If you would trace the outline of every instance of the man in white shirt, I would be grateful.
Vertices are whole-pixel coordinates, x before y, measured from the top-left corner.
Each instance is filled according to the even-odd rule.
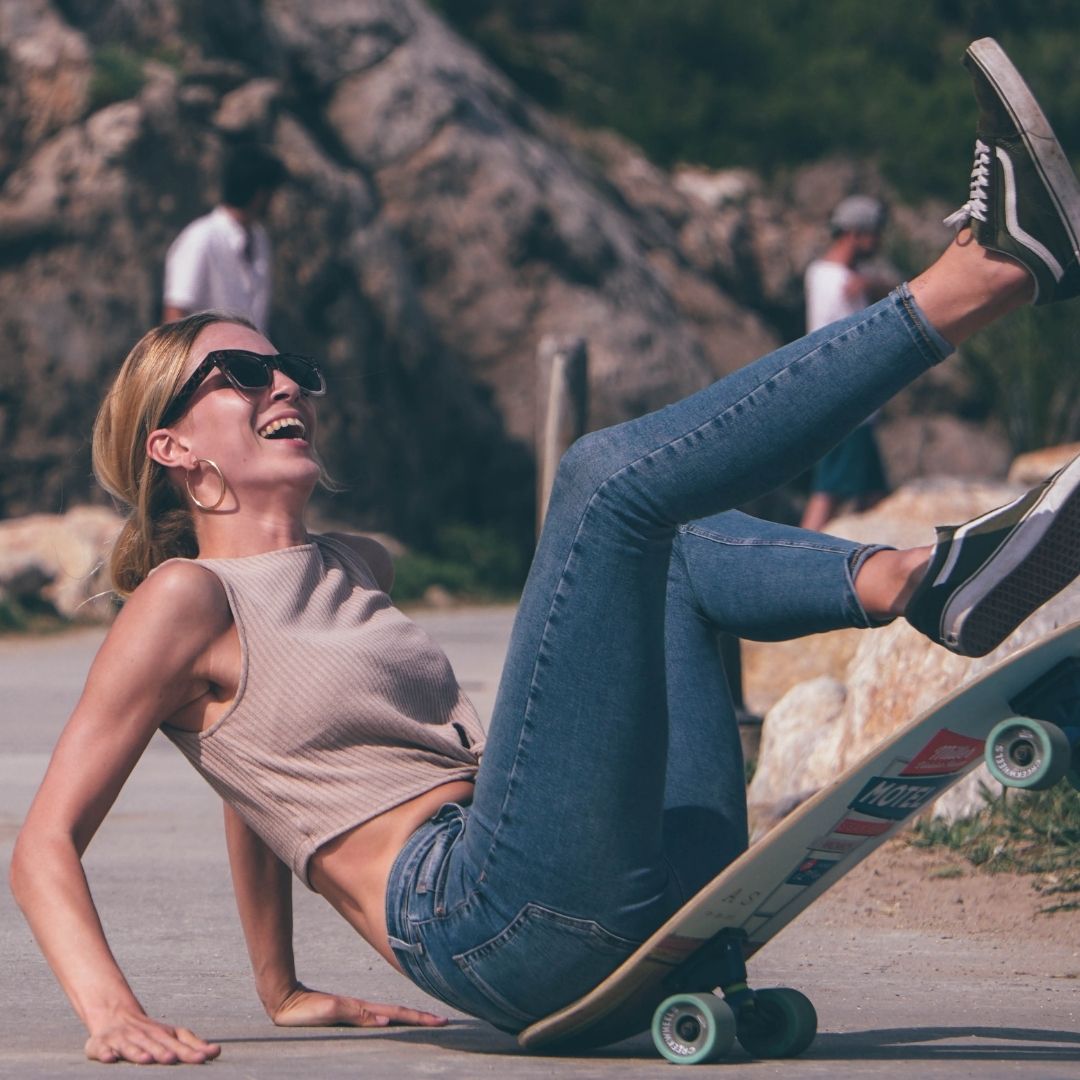
[[[221,203],[214,210],[190,223],[176,238],[166,255],[163,321],[168,322],[199,311],[214,310],[247,316],[263,334],[267,333],[272,286],[272,254],[269,238],[262,222],[268,209],[271,197],[284,178],[284,168],[275,156],[257,146],[238,146],[230,151],[223,172]]]
[[[886,208],[880,200],[866,195],[852,195],[841,201],[831,214],[832,241],[824,254],[809,265],[804,278],[808,332],[818,329],[863,309],[887,292],[889,283],[878,281],[859,272],[857,265],[878,252],[886,218]],[[816,464],[810,494],[801,523],[804,528],[819,530],[834,516],[842,503],[852,501],[858,509],[867,509],[887,493],[887,484],[873,429],[872,416]]]

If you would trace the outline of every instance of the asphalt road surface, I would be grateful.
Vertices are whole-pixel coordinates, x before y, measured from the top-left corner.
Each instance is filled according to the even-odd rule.
[[[449,1028],[421,1030],[275,1029],[267,1021],[255,996],[230,891],[217,799],[164,738],[155,738],[87,854],[87,871],[113,948],[147,1009],[224,1045],[212,1074],[237,1078],[424,1077],[616,1078],[622,1080],[669,1075],[646,1035],[583,1057],[549,1057],[518,1052],[512,1039],[477,1021],[457,1017]],[[1048,976],[1039,959],[1055,947],[1045,928],[1024,926],[992,947],[963,936],[823,925],[827,896],[752,960],[754,985],[794,984],[810,996],[819,1011],[820,1034],[808,1052],[795,1061],[759,1062],[737,1052],[723,1064],[699,1067],[726,1076],[803,1077],[1034,1078],[1080,1077],[1080,979]],[[101,632],[80,631],[41,639],[0,638],[0,854],[6,867],[17,828],[46,764],[49,751],[78,693]],[[102,1075],[107,1066],[86,1063],[82,1056],[83,1032],[40,956],[6,888],[0,897],[0,1077],[29,1078]],[[295,887],[298,970],[307,984],[369,998],[432,1007],[424,995],[381,961],[319,897]],[[507,608],[425,613],[418,618],[441,641],[484,718],[489,714],[512,615]]]

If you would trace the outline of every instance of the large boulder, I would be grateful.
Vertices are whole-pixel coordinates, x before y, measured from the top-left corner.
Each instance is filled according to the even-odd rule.
[[[990,666],[1051,631],[1076,620],[1080,605],[1080,586],[1073,585],[1032,616],[1014,635],[985,658],[962,658],[934,644],[899,620],[887,627],[865,632],[841,683],[826,676],[795,686],[769,711],[764,720],[759,764],[748,790],[753,836],[760,837],[804,800],[867,756],[874,748],[949,693],[980,676]],[[981,765],[934,804],[930,812],[949,821],[970,816],[984,805],[986,791],[1000,795],[1001,787]]]
[[[1039,449],[1019,455],[1013,462],[1009,470],[1008,478],[1010,482],[1025,486],[1031,486],[1060,469],[1080,453],[1080,443],[1070,443],[1057,446]]]
[[[0,523],[0,600],[38,608],[43,601],[64,619],[82,621],[107,621],[115,611],[109,596],[111,585],[107,564],[108,549],[118,532],[121,522],[119,516],[104,507],[79,507],[60,515],[39,514]]]

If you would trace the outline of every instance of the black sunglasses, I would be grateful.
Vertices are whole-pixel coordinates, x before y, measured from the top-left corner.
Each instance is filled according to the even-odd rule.
[[[321,396],[327,389],[320,367],[311,358],[295,354],[261,354],[239,348],[210,351],[176,394],[162,416],[161,425],[166,426],[180,417],[202,382],[213,368],[217,367],[235,389],[242,392],[264,390],[273,384],[273,369],[280,370],[283,374],[298,385],[306,395]]]

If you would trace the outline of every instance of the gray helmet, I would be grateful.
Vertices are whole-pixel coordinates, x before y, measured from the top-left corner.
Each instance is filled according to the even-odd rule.
[[[849,232],[881,232],[884,227],[887,215],[885,203],[873,196],[855,194],[844,198],[833,210],[829,223],[832,230],[837,234]]]

